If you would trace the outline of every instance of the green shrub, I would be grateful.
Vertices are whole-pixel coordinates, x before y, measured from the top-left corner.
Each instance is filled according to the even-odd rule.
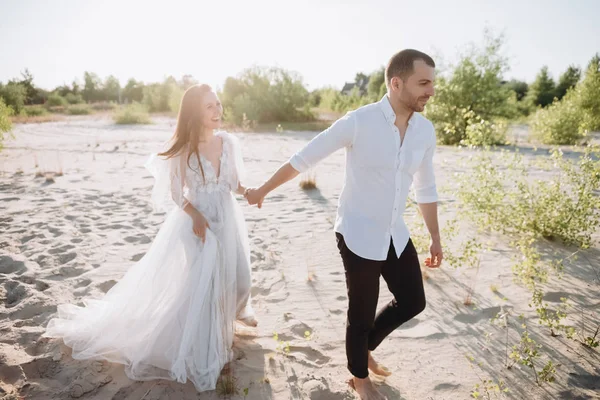
[[[91,108],[95,111],[112,111],[116,109],[117,108],[117,104],[108,102],[101,102],[97,103],[93,103],[91,104]]]
[[[247,119],[261,123],[276,122],[296,122],[312,120],[314,117],[308,108],[309,93],[303,84],[301,77],[294,73],[278,68],[262,68],[257,67],[244,70],[238,78],[228,77],[220,96],[224,106],[227,111],[225,115],[227,120],[239,125],[243,122],[245,114]]]
[[[578,96],[577,100],[584,113],[583,129],[591,131],[600,131],[600,55],[596,55],[590,62],[587,69],[583,80],[577,87],[577,92]]]
[[[143,87],[143,103],[149,112],[177,112],[184,92],[173,78],[169,78],[159,85],[158,83],[147,85]]]
[[[84,100],[81,94],[79,94],[67,93],[65,96],[66,101],[70,104],[79,104],[84,103]]]
[[[18,115],[24,108],[27,96],[27,92],[26,87],[18,83],[10,82],[5,85],[0,84],[0,96],[4,101],[4,105],[11,107],[14,113]]]
[[[139,103],[134,103],[121,108],[114,116],[114,121],[118,124],[150,124],[151,122],[147,109]]]
[[[2,144],[5,138],[7,133],[11,131],[12,125],[10,118],[11,115],[13,115],[13,109],[5,104],[2,98],[0,98],[0,149],[2,149]]]
[[[435,124],[438,140],[441,144],[454,145],[469,142],[485,145],[499,144],[504,142],[498,121],[516,116],[516,94],[506,85],[502,84],[502,74],[508,67],[507,60],[499,54],[503,43],[503,38],[493,38],[488,33],[483,49],[474,48],[462,57],[457,66],[451,70],[449,77],[441,76],[437,79],[436,88],[436,94],[426,109],[425,114]],[[480,124],[469,129],[471,123]]]
[[[68,106],[68,103],[66,99],[58,94],[55,93],[50,95],[45,105],[49,108],[54,107],[64,107]]]
[[[40,116],[47,115],[48,111],[44,108],[41,106],[26,106],[23,111],[23,113],[27,116]]]
[[[584,118],[584,112],[577,100],[577,91],[570,90],[561,101],[556,100],[549,107],[538,110],[531,120],[530,126],[533,136],[541,142],[545,144],[564,145],[572,145],[577,144],[582,140],[585,135],[585,130],[583,126]]]
[[[80,105],[73,105],[69,106],[67,110],[68,114],[73,115],[87,115],[92,113],[92,112],[91,108],[87,105],[83,104],[78,104]]]

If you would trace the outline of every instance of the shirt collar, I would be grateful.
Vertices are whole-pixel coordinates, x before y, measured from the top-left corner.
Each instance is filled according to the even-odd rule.
[[[395,123],[396,115],[391,105],[389,98],[386,93],[379,102],[380,107],[386,119],[390,123]],[[416,120],[415,116],[417,115],[414,111],[408,122],[409,125],[413,125]]]

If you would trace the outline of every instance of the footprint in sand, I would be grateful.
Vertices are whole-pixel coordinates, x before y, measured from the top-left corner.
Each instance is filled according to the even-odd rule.
[[[137,234],[139,235],[125,237],[124,239],[127,243],[131,243],[146,244],[151,242],[150,238],[144,234]]]
[[[131,257],[130,261],[135,262],[141,260],[146,253],[139,253]]]
[[[307,346],[290,346],[290,354],[296,356],[299,362],[311,366],[321,366],[329,362],[331,359],[330,357],[326,356],[319,351],[311,347]]]
[[[19,272],[25,270],[25,266],[24,261],[16,260],[9,256],[0,256],[0,274],[9,274]]]
[[[53,255],[56,254],[61,254],[66,252],[76,247],[73,245],[68,244],[66,245],[55,247],[49,250],[48,253]]]
[[[73,260],[77,257],[77,253],[74,252],[70,253],[60,254],[58,257],[58,261],[59,265],[63,265],[68,263]]]
[[[28,296],[28,291],[26,287],[18,282],[13,281],[5,282],[5,288],[6,292],[4,296],[5,296],[5,307],[9,308],[13,307],[17,305],[24,299]]]
[[[109,280],[101,283],[95,286],[97,287],[105,293],[107,293],[117,282],[113,280]]]

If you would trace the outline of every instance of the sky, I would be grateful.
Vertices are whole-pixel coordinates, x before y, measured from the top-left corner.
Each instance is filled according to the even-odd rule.
[[[180,78],[183,74],[192,74],[197,80],[219,88],[228,76],[237,76],[243,69],[254,66],[274,66],[297,72],[309,89],[330,86],[341,88],[346,81],[353,81],[357,72],[369,73],[384,65],[395,52],[405,48],[413,48],[430,53],[438,62],[451,63],[470,44],[481,45],[486,27],[506,38],[503,52],[509,59],[510,68],[505,77],[531,82],[542,66],[546,65],[555,80],[569,65],[584,66],[600,48],[600,0],[421,0],[346,0],[219,0],[171,1],[135,0],[0,0],[0,83],[19,76],[25,68],[29,69],[37,86],[47,89],[70,83],[76,78],[82,83],[84,71],[96,72],[103,80],[109,75],[115,75],[124,86],[130,77],[147,82],[158,82],[170,75]]]

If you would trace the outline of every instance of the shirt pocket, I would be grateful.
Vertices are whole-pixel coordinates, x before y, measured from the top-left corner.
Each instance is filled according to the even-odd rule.
[[[412,149],[402,154],[403,158],[403,169],[409,173],[414,175],[419,168],[424,160],[425,150],[423,149]]]

